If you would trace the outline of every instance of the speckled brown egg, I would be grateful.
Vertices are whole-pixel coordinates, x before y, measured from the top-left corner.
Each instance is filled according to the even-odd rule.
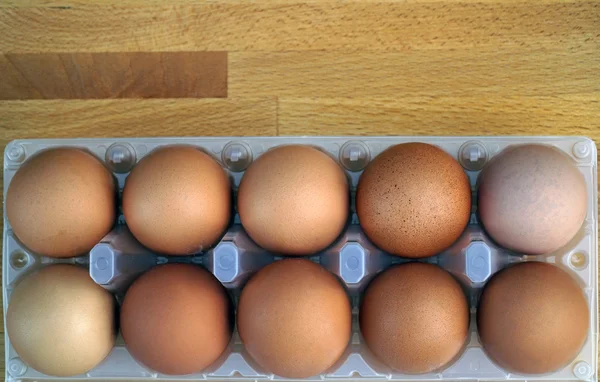
[[[575,165],[574,161],[565,154],[550,146],[538,145],[521,145],[507,149],[493,158],[484,169],[479,178],[478,205],[479,216],[488,234],[501,246],[519,252],[536,255],[551,253],[564,246],[577,234],[585,219],[587,206],[587,191],[584,177]]]
[[[5,201],[6,214],[15,235],[28,248],[37,253],[52,257],[73,257],[87,252],[109,232],[116,220],[116,184],[112,175],[104,165],[90,153],[75,148],[59,148],[43,151],[33,156],[22,165],[10,182]]]
[[[396,371],[413,374],[430,372],[442,369],[459,356],[468,336],[469,318],[469,307],[465,296],[459,284],[449,273],[434,265],[423,263],[407,263],[389,269],[374,279],[365,292],[360,309],[360,326],[362,335],[368,347],[380,361]]]
[[[141,160],[134,168],[126,180],[122,199],[124,216],[128,226],[134,236],[145,246],[157,252],[170,255],[181,255],[192,254],[208,248],[218,241],[228,226],[231,215],[231,194],[230,183],[227,173],[212,157],[196,148],[189,146],[170,146],[155,150]]]
[[[66,377],[84,373],[92,369],[105,359],[112,349],[115,341],[116,332],[115,323],[115,298],[90,278],[87,269],[72,265],[60,264],[49,266],[25,277],[16,287],[11,295],[6,317],[6,329],[12,345],[17,353],[24,362],[39,372],[53,376]]]
[[[554,265],[538,262],[528,262],[514,265],[496,274],[486,286],[480,299],[477,318],[480,340],[487,354],[499,365],[508,371],[525,374],[542,374],[552,372],[565,366],[574,359],[585,342],[589,328],[589,312],[585,296],[576,281],[567,273]]]
[[[306,259],[287,259],[275,262],[262,269],[252,277],[243,290],[238,304],[238,330],[246,349],[252,358],[268,372],[287,378],[306,378],[326,371],[342,356],[349,342],[351,333],[351,309],[349,299],[344,289],[336,277],[320,266]]]
[[[287,255],[305,255],[317,252],[327,247],[339,236],[347,221],[349,210],[349,192],[347,179],[345,173],[336,161],[320,150],[308,146],[292,145],[279,147],[268,151],[261,156],[249,167],[241,181],[238,194],[238,209],[242,225],[252,239],[266,250]]]
[[[471,198],[471,191],[468,179],[458,162],[444,151],[432,145],[421,143],[408,143],[392,146],[376,157],[367,167],[359,180],[356,198],[356,208],[361,226],[368,237],[377,246],[388,253],[409,258],[420,258],[435,255],[447,248],[456,241],[465,228],[470,218]]]
[[[228,295],[224,288],[213,275],[204,269],[190,264],[168,264],[155,267],[138,278],[127,291],[121,310],[121,332],[126,345],[132,356],[152,370],[171,375],[184,375],[201,371],[213,364],[226,349],[232,335],[231,305]]]

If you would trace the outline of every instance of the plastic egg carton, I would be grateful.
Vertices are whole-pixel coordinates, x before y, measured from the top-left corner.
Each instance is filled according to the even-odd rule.
[[[366,380],[421,380],[426,381],[449,380],[512,380],[516,381],[597,380],[598,300],[597,152],[593,141],[579,137],[314,137],[188,138],[27,140],[13,141],[6,148],[4,158],[4,196],[13,176],[23,162],[38,151],[53,147],[68,146],[84,148],[93,153],[113,170],[121,189],[129,171],[140,159],[157,147],[174,144],[194,145],[208,152],[228,170],[235,192],[247,166],[269,148],[286,144],[304,144],[318,147],[338,160],[346,170],[351,185],[352,199],[362,170],[371,159],[390,146],[407,142],[424,142],[438,146],[458,160],[468,174],[474,194],[471,221],[463,235],[451,248],[436,256],[421,261],[435,263],[450,272],[461,282],[470,301],[471,311],[470,335],[463,353],[452,365],[437,373],[410,375],[397,373],[384,366],[371,355],[361,339],[358,323],[358,307],[362,292],[373,277],[393,264],[409,261],[399,257],[387,255],[372,244],[361,231],[352,203],[351,221],[339,239],[324,251],[310,258],[340,277],[347,288],[353,307],[353,333],[345,355],[327,373],[308,379],[331,381]],[[555,373],[539,376],[511,374],[498,367],[486,356],[478,341],[475,316],[478,298],[482,288],[492,275],[511,263],[534,260],[553,263],[567,271],[578,280],[587,297],[591,324],[586,343],[573,362]],[[509,145],[535,143],[553,145],[573,158],[585,178],[588,189],[587,215],[583,227],[569,244],[549,256],[527,256],[515,254],[497,246],[488,238],[478,223],[476,212],[476,182],[479,172],[488,160]],[[26,274],[53,263],[73,263],[88,268],[94,281],[114,293],[120,302],[128,287],[139,274],[158,264],[169,262],[188,262],[200,264],[212,272],[225,286],[236,303],[244,283],[260,268],[281,258],[260,250],[244,232],[236,215],[232,224],[218,244],[209,250],[194,256],[168,257],[154,254],[138,243],[128,231],[121,216],[115,229],[110,233],[85,256],[69,259],[52,259],[31,253],[16,240],[5,215],[3,237],[3,306],[5,315],[14,285]],[[238,335],[235,331],[228,348],[219,360],[206,372],[185,376],[162,375],[147,369],[132,358],[120,337],[110,355],[98,366],[84,375],[67,378],[57,378],[44,375],[26,366],[13,349],[5,332],[6,381],[33,380],[214,380],[253,381],[285,379],[264,372],[246,353]]]

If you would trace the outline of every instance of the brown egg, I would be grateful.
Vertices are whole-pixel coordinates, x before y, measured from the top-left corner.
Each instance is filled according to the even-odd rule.
[[[116,186],[113,176],[96,157],[82,150],[71,148],[49,149],[33,156],[23,164],[11,180],[6,197],[6,214],[15,235],[26,247],[39,254],[54,257],[70,257],[80,255],[88,251],[110,231],[116,219]]]
[[[412,258],[420,258],[435,255],[446,249],[455,242],[464,230],[470,218],[471,198],[471,191],[468,179],[458,162],[444,151],[432,145],[421,143],[407,143],[390,147],[374,159],[366,168],[359,181],[356,198],[356,207],[361,226],[371,241],[381,249],[391,254]]]
[[[191,146],[171,146],[154,150],[137,164],[126,180],[123,195],[123,211],[128,227],[136,238],[144,245],[154,251],[170,255],[181,255],[192,254],[208,248],[218,241],[228,226],[231,215],[231,190],[228,176],[222,167],[207,154]]]
[[[347,221],[349,210],[349,192],[347,179],[344,172],[335,160],[319,150],[308,146],[283,146],[267,151],[249,167],[241,181],[238,194],[238,207],[241,223],[251,238],[259,245],[269,251],[290,255],[305,255],[315,253],[327,247],[339,236]]]
[[[134,358],[151,369],[165,374],[180,375],[200,372],[215,362],[228,346],[232,332],[231,307],[230,300],[224,288],[213,275],[204,269],[190,264],[166,264],[154,268],[140,276],[128,290],[121,308],[121,332],[127,347]]]
[[[238,307],[238,331],[247,351],[254,360],[266,370],[280,376],[290,378],[303,378],[313,376],[326,371],[342,356],[349,342],[351,333],[351,309],[349,299],[344,289],[336,277],[320,266],[306,259],[285,259],[273,263],[260,270],[248,283],[242,291]]]
[[[53,376],[65,377],[85,373],[100,364],[113,348],[116,333],[115,322],[115,301],[112,295],[94,282],[89,276],[87,270],[73,265],[62,264],[49,266],[24,278],[16,287],[11,295],[6,317],[6,328],[12,346],[24,362],[39,372]]]
[[[565,366],[574,359],[585,342],[589,327],[589,312],[585,296],[575,280],[567,273],[554,265],[538,262],[527,262],[511,266],[495,275],[487,284],[480,299],[477,318],[480,341],[488,355],[501,367],[512,372],[527,374],[542,374],[555,371]]]
[[[410,263],[390,268],[374,279],[365,292],[360,309],[360,328],[366,344],[376,357],[392,369],[405,373],[426,373],[442,369],[458,357],[467,339],[469,324],[469,307],[465,296],[459,284],[449,273],[434,265],[422,263]]]
[[[479,215],[486,230],[495,241],[502,246],[515,251],[536,255],[550,253],[564,246],[574,237],[581,227],[586,216],[587,200],[587,191],[584,177],[567,155],[552,147],[541,145],[521,145],[507,149],[492,159],[482,172],[479,179],[478,204]]]

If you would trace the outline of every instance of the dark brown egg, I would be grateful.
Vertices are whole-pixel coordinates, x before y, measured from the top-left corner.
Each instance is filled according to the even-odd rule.
[[[133,357],[149,368],[165,374],[180,375],[200,372],[215,362],[227,347],[232,334],[231,307],[229,298],[224,288],[212,274],[200,267],[188,264],[168,264],[155,267],[137,279],[127,291],[121,310],[121,331],[127,347]]]
[[[432,145],[421,143],[407,143],[390,147],[378,156],[367,166],[359,181],[356,198],[356,207],[361,226],[371,241],[385,252],[405,257],[418,258],[432,256],[447,248],[458,239],[469,221],[471,204],[471,191],[468,179],[458,162],[444,151]]]
[[[36,370],[47,375],[63,377],[77,375],[89,371],[103,361],[113,348],[116,334],[115,321],[115,298],[91,279],[86,269],[73,265],[61,264],[49,266],[24,278],[17,286],[12,293],[6,316],[6,329],[12,345],[23,361]]]
[[[538,262],[528,262],[514,265],[496,274],[487,284],[480,299],[477,318],[480,340],[487,354],[501,367],[512,372],[527,374],[542,374],[552,372],[565,366],[574,359],[585,342],[589,328],[589,312],[585,296],[576,281],[567,273],[554,265]]]
[[[103,164],[94,156],[82,150],[71,148],[60,148],[43,151],[32,157],[24,163],[11,180],[6,197],[6,214],[14,233],[26,247],[37,253],[52,257],[73,257],[87,252],[109,232],[116,220],[116,186],[113,176]]]
[[[349,191],[346,175],[337,162],[326,154],[312,147],[293,145],[279,147],[266,152],[249,167],[241,181],[238,194],[238,208],[242,225],[253,240],[266,250],[289,255],[306,255],[320,251],[332,243],[340,234],[346,224],[349,211]]]
[[[256,362],[269,372],[288,378],[303,378],[313,376],[326,371],[340,358],[349,343],[351,332],[351,309],[349,299],[344,289],[335,276],[317,264],[305,259],[287,259],[275,262],[260,270],[248,283],[242,291],[238,308],[238,328],[240,336],[248,352]]]
[[[587,202],[587,191],[584,177],[567,155],[552,147],[541,145],[522,145],[509,148],[496,156],[484,169],[479,178],[478,204],[479,216],[489,235],[500,245],[515,251],[536,255],[550,253],[564,246],[574,237],[581,227],[586,216]]]
[[[366,344],[376,357],[392,369],[405,373],[426,373],[442,369],[458,357],[468,336],[469,318],[469,307],[465,296],[459,284],[449,273],[434,265],[422,263],[409,263],[390,268],[376,278],[368,287],[363,298],[360,310],[360,328]]]
[[[231,192],[229,179],[223,168],[207,154],[193,147],[185,146],[171,146],[153,151],[136,165],[126,181],[123,193],[123,211],[128,227],[136,238],[147,247],[157,252],[172,255],[183,255],[195,253],[210,247],[220,238],[229,224],[231,213]]]

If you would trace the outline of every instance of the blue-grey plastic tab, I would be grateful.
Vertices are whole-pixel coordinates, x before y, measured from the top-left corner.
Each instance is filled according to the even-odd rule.
[[[466,274],[469,279],[474,282],[484,282],[492,275],[491,258],[491,251],[488,245],[481,241],[476,241],[470,243],[466,250]]]
[[[510,259],[509,255],[507,251],[496,246],[486,234],[481,227],[473,225],[469,225],[461,237],[449,248],[441,254],[437,256],[438,260],[438,265],[454,275],[465,285],[470,288],[481,288],[490,277],[509,263]],[[477,296],[476,292],[473,296]]]
[[[233,282],[239,274],[239,254],[238,247],[234,244],[230,242],[226,242],[218,244],[213,251],[214,268],[213,270],[216,278],[223,283]]]
[[[364,277],[366,272],[365,267],[365,250],[359,243],[348,243],[340,250],[340,274],[342,278],[346,283],[351,284],[359,283]]]
[[[90,253],[90,277],[97,283],[103,285],[109,284],[113,279],[115,275],[115,255],[110,244],[99,244],[94,247]]]
[[[90,253],[89,262],[89,270],[90,276],[94,281],[108,290],[115,292],[124,292],[129,285],[133,282],[138,275],[158,264],[158,256],[142,246],[138,243],[128,230],[124,229],[117,229],[105,237],[102,242],[93,247]]]

